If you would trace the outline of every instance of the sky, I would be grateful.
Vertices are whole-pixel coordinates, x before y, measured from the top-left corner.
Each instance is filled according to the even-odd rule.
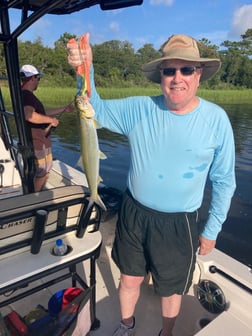
[[[33,41],[40,37],[44,46],[53,47],[55,43],[65,32],[79,36],[86,32],[90,32],[90,40],[91,44],[100,44],[106,41],[113,40],[127,41],[131,43],[135,50],[137,50],[147,43],[152,44],[155,49],[159,49],[162,44],[173,34],[186,34],[198,39],[206,38],[213,44],[220,45],[220,43],[226,40],[234,41],[241,40],[241,34],[245,33],[247,29],[252,28],[252,0],[230,0],[143,0],[143,5],[110,11],[101,11],[99,4],[69,15],[46,15],[40,19],[19,37],[22,41]],[[12,10],[11,15],[11,30],[15,29],[16,25],[20,23],[21,17],[19,11]]]

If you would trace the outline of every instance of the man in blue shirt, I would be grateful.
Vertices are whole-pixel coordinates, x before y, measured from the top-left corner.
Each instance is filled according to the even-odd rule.
[[[123,99],[107,100],[101,99],[95,88],[93,76],[92,53],[89,43],[89,34],[86,34],[86,51],[80,56],[79,51],[73,48],[69,50],[69,63],[73,66],[79,66],[85,59],[91,67],[91,83],[92,93],[90,101],[96,113],[95,118],[100,125],[128,137],[131,151],[130,164],[127,183],[127,187],[119,214],[112,256],[121,273],[119,292],[122,320],[113,335],[118,336],[134,335],[135,321],[134,312],[140,293],[140,287],[147,272],[151,272],[155,289],[161,298],[162,316],[162,327],[159,336],[170,336],[180,309],[182,295],[186,294],[191,284],[197,252],[202,255],[210,253],[215,246],[217,236],[227,215],[235,188],[235,177],[234,170],[235,154],[233,134],[229,120],[224,110],[218,106],[195,96],[201,82],[213,76],[220,69],[220,60],[200,57],[196,40],[186,35],[173,35],[162,45],[162,57],[144,65],[142,69],[147,78],[161,85],[162,95],[153,97],[131,97]],[[208,177],[212,184],[212,195],[208,218],[202,232],[198,232],[198,210],[202,203],[206,181]]]

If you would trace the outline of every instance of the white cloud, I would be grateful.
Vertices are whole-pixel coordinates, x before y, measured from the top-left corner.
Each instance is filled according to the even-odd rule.
[[[111,22],[109,25],[111,31],[116,32],[120,31],[119,30],[119,23],[117,22]]]
[[[243,5],[243,6],[236,10],[233,17],[232,28],[230,33],[230,37],[234,37],[237,38],[239,37],[246,32],[247,29],[252,28],[252,5]]]
[[[173,5],[174,0],[150,0],[150,4],[156,6],[160,5],[171,6]]]

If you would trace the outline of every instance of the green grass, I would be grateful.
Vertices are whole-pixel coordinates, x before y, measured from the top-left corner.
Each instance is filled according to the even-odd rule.
[[[201,97],[207,100],[220,104],[252,104],[252,89],[230,90],[217,90],[203,89],[199,89],[198,94]]]
[[[216,103],[229,104],[242,104],[240,103],[252,104],[252,89],[236,90],[218,90],[202,89],[198,89],[197,95],[205,99]],[[121,98],[129,96],[137,96],[141,95],[146,96],[153,96],[161,94],[161,89],[157,87],[158,88],[142,88],[136,87],[134,88],[98,88],[98,91],[102,97],[107,99],[114,98]]]
[[[221,90],[199,89],[197,94],[201,97],[213,102],[220,104],[252,104],[252,89],[236,90]],[[36,92],[36,94],[46,107],[51,107],[62,106],[67,104],[73,101],[76,92],[76,88],[50,88],[40,87]],[[162,92],[158,87],[154,88],[146,87],[148,88],[131,87],[133,88],[99,88],[97,89],[102,98],[106,99],[121,98],[131,96],[137,96],[141,95],[146,96],[158,95]],[[10,97],[8,89],[9,88],[3,87],[2,92],[4,99],[6,108],[10,108]]]

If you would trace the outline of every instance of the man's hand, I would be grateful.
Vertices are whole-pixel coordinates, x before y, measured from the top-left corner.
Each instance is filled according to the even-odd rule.
[[[52,129],[57,127],[59,123],[59,120],[56,118],[51,118],[51,123],[49,124],[45,130],[45,135],[47,138],[50,134]]]
[[[210,240],[201,236],[199,236],[199,249],[198,253],[201,255],[205,255],[210,253],[212,251],[216,244],[216,240]]]
[[[67,44],[68,58],[68,64],[75,68],[81,65],[86,61],[87,61],[89,66],[93,65],[92,64],[92,50],[89,41],[90,35],[91,34],[87,33],[82,37],[84,38],[85,48],[84,50],[81,50],[78,45],[78,42],[72,38]]]
[[[51,120],[52,120],[50,125],[52,126],[50,127],[57,127],[59,123],[59,120],[56,118],[52,118]]]

